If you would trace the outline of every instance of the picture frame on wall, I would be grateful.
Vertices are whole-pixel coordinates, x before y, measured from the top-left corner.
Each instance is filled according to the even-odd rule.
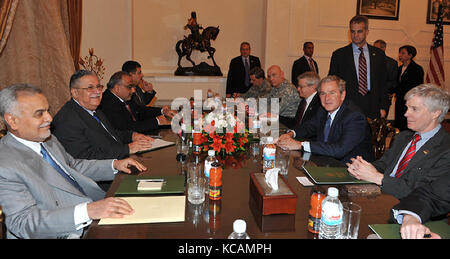
[[[443,7],[444,16],[443,19],[443,24],[447,24],[446,25],[450,24],[450,0],[432,0],[428,0],[427,16],[427,20],[426,23],[429,24],[433,24],[436,22],[439,4],[442,1]]]
[[[371,19],[395,20],[399,20],[399,10],[400,0],[357,0],[357,15],[363,15]]]

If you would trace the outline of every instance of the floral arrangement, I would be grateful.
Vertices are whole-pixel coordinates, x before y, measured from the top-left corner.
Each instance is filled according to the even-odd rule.
[[[245,123],[241,121],[233,115],[228,113],[223,114],[223,113],[212,112],[203,116],[200,121],[202,127],[201,140],[202,151],[207,151],[211,149],[215,150],[217,155],[230,155],[241,151],[245,151],[245,144],[248,142],[251,135],[245,127]]]

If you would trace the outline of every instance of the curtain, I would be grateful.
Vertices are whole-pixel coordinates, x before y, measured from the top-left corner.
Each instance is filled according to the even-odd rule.
[[[53,115],[70,99],[69,84],[70,77],[75,71],[74,64],[69,45],[69,39],[66,25],[68,22],[67,2],[59,0],[20,0],[16,10],[16,18],[12,26],[7,43],[0,56],[0,89],[13,84],[22,83],[29,83],[39,87],[42,89],[49,102],[51,111]]]
[[[14,19],[18,2],[20,0],[4,0],[0,1],[0,55],[6,45],[6,44]]]
[[[69,45],[72,57],[74,62],[75,70],[79,69],[80,48],[81,44],[82,22],[82,0],[67,0],[68,23],[69,31]]]

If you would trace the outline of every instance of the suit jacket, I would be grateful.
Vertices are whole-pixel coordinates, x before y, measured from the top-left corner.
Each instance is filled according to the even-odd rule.
[[[300,75],[305,72],[311,71],[311,69],[309,65],[309,63],[305,56],[303,56],[295,61],[294,62],[292,68],[291,76],[292,80],[291,81],[296,87],[298,82],[297,77]],[[313,60],[314,65],[316,69],[317,74],[319,74],[319,71],[318,66],[315,60]]]
[[[384,109],[387,113],[389,109],[389,101],[386,84],[387,80],[386,61],[385,54],[379,49],[368,44],[370,59],[370,66],[371,90],[363,97],[358,91],[358,81],[353,54],[352,43],[333,52],[330,65],[329,75],[336,75],[346,81],[346,98],[351,101],[363,111],[366,116],[373,119],[380,117],[380,109]]]
[[[294,128],[307,121],[311,119],[317,112],[322,107],[321,104],[320,99],[318,94],[316,94],[313,98],[308,106],[304,112],[303,116],[301,120],[297,126],[298,113],[300,108],[300,103],[297,109],[297,112],[295,117],[284,123],[288,128]]]
[[[407,210],[416,213],[421,219],[422,223],[426,222],[431,218],[447,214],[450,210],[450,173],[448,172],[435,180],[414,190],[406,197],[401,200],[400,203],[394,206],[393,210]]]
[[[396,164],[403,157],[400,157],[403,151],[412,139],[414,132],[408,130],[404,131],[397,135],[392,145],[384,154],[380,159],[372,163],[378,171],[385,175],[382,181],[381,190],[394,196],[399,199],[406,197],[414,189],[429,183],[439,177],[449,172],[450,164],[450,136],[442,127],[438,132],[423,145],[416,153],[409,162],[403,174],[398,178],[390,176]]]
[[[93,180],[113,180],[114,174],[111,165],[113,160],[83,160],[75,159],[67,153],[54,136],[44,143],[45,148],[50,152],[66,171],[74,177],[87,196],[83,194],[63,177],[48,163],[38,154],[18,141],[9,133],[0,140],[0,198],[0,203],[6,216],[5,221],[8,232],[7,238],[63,238],[71,234],[81,235],[84,229],[76,230],[74,223],[74,209],[76,205],[86,202],[96,201],[104,198],[105,194]]]
[[[243,93],[247,92],[252,85],[248,86],[249,87],[245,86],[245,68],[244,64],[242,60],[242,56],[238,56],[231,60],[227,77],[226,94]],[[255,67],[261,67],[260,61],[258,57],[250,55],[249,60],[250,70]]]
[[[340,160],[344,163],[349,162],[351,157],[362,156],[365,160],[372,161],[374,157],[371,141],[371,132],[367,120],[358,107],[347,101],[345,101],[341,106],[335,117],[331,126],[327,142],[324,142],[324,129],[328,116],[328,112],[321,107],[312,118],[294,129],[297,138],[306,139],[317,138],[310,142],[310,147],[313,154],[323,155],[333,157]]]
[[[145,133],[153,130],[158,129],[158,122],[156,118],[157,116],[161,115],[161,108],[150,107],[140,106],[133,101],[127,102],[136,120],[136,121],[133,120],[133,116],[130,113],[126,108],[125,104],[108,89],[103,93],[102,101],[99,108],[106,116],[111,123],[116,129],[123,130],[131,130],[136,132]]]
[[[395,110],[395,127],[401,131],[403,130],[407,130],[407,121],[404,115],[406,112],[406,102],[404,99],[404,97],[408,91],[424,82],[424,72],[421,66],[411,60],[411,62],[406,69],[403,74],[401,74],[402,66],[398,67],[398,81],[397,86],[394,91],[396,95]]]
[[[115,129],[104,115],[102,111],[98,110],[95,112],[107,130],[99,123],[85,110],[72,99],[61,108],[55,116],[52,123],[52,132],[64,146],[67,152],[75,158],[84,159],[121,159],[129,156],[129,148],[127,144],[132,141],[132,131],[120,131]]]

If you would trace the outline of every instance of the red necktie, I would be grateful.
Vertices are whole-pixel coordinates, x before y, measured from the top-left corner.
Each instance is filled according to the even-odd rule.
[[[302,119],[306,106],[306,100],[303,98],[301,101],[297,111],[297,115],[296,118],[297,118],[296,122],[296,126],[299,125]]]
[[[365,59],[363,48],[359,48],[360,52],[359,61],[359,72],[358,87],[358,91],[362,96],[366,95],[368,91],[367,80],[367,70],[366,57]]]
[[[413,156],[415,155],[416,149],[416,143],[421,140],[421,136],[419,134],[415,134],[410,146],[402,159],[399,164],[397,170],[395,174],[395,177],[398,178],[403,174],[404,170]]]
[[[132,117],[133,121],[137,121],[136,120],[133,114],[129,105],[127,104],[125,104],[126,108],[129,112]]]

